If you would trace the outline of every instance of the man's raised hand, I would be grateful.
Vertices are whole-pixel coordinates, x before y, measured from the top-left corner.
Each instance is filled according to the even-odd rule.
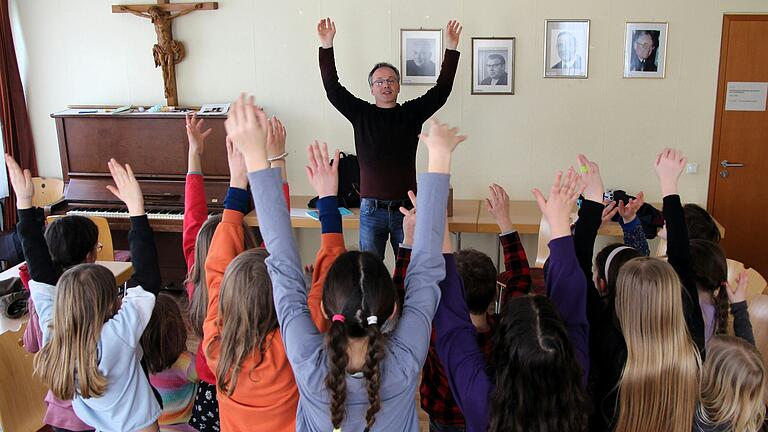
[[[458,21],[454,20],[450,20],[446,27],[446,35],[447,37],[446,46],[448,49],[455,50],[457,49],[461,33],[463,28]]]
[[[334,22],[330,18],[326,18],[320,20],[317,25],[317,30],[318,36],[320,40],[322,48],[330,48],[333,46],[333,42],[336,32],[336,27]]]

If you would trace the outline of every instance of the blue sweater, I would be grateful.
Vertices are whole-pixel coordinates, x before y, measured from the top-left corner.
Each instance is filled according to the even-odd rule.
[[[490,399],[495,386],[486,372],[486,361],[477,344],[476,330],[471,321],[463,292],[463,286],[452,255],[445,255],[446,279],[441,283],[442,298],[435,316],[436,346],[439,357],[445,369],[453,395],[466,420],[467,431],[486,432],[490,419]],[[553,239],[549,244],[551,251],[549,273],[546,282],[548,295],[557,308],[563,321],[582,371],[582,379],[585,384],[589,368],[588,339],[589,328],[586,315],[586,280],[576,258],[572,236]]]
[[[411,269],[406,279],[407,292],[401,317],[396,329],[388,341],[386,354],[382,366],[380,397],[381,407],[371,431],[418,431],[415,395],[419,374],[426,357],[431,331],[431,324],[440,296],[439,282],[445,275],[445,267],[441,252],[448,192],[449,175],[431,173],[419,175],[418,217]],[[330,418],[330,396],[324,383],[328,368],[328,359],[323,339],[311,319],[307,303],[307,292],[298,251],[291,231],[290,218],[282,196],[280,173],[279,169],[266,169],[248,174],[262,234],[270,254],[266,262],[272,282],[275,307],[288,358],[293,368],[300,395],[297,413],[296,429],[302,431],[329,432],[333,430]],[[346,416],[342,427],[342,431],[361,431],[365,429],[365,412],[368,407],[366,380],[355,375],[347,375],[347,389]]]

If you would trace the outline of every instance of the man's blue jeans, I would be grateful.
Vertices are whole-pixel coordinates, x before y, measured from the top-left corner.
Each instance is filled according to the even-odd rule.
[[[384,258],[386,245],[388,238],[391,244],[394,254],[397,255],[398,248],[404,237],[403,226],[403,217],[398,208],[377,208],[377,203],[387,205],[394,201],[379,200],[368,198],[362,198],[360,209],[360,234],[359,238],[360,250],[375,253],[382,261]]]

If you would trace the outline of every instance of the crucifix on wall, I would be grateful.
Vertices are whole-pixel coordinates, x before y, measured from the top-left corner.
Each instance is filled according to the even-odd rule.
[[[218,2],[176,3],[171,5],[170,0],[157,0],[157,4],[117,5],[112,6],[112,13],[129,13],[139,17],[149,19],[154,25],[157,36],[157,42],[153,47],[153,54],[155,67],[161,66],[163,76],[165,96],[169,107],[178,105],[178,101],[175,71],[175,65],[181,62],[185,56],[185,49],[182,43],[173,39],[172,30],[172,21],[176,18],[198,10],[214,10],[218,8]]]

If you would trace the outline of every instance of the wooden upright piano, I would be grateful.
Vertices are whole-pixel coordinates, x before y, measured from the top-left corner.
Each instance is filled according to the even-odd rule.
[[[147,214],[155,233],[164,283],[180,287],[186,272],[181,240],[188,147],[184,113],[80,114],[74,109],[52,114],[56,124],[63,177],[65,184],[64,200],[51,207],[51,214],[75,214],[107,217],[116,249],[128,249],[127,234],[129,227],[128,213],[123,203],[114,197],[105,187],[113,182],[106,164],[112,157],[122,163],[129,163],[142,187]],[[225,142],[224,115],[199,116],[204,119],[204,128],[211,128],[212,132],[207,139],[202,161],[207,202],[210,214],[222,212],[229,179]]]

